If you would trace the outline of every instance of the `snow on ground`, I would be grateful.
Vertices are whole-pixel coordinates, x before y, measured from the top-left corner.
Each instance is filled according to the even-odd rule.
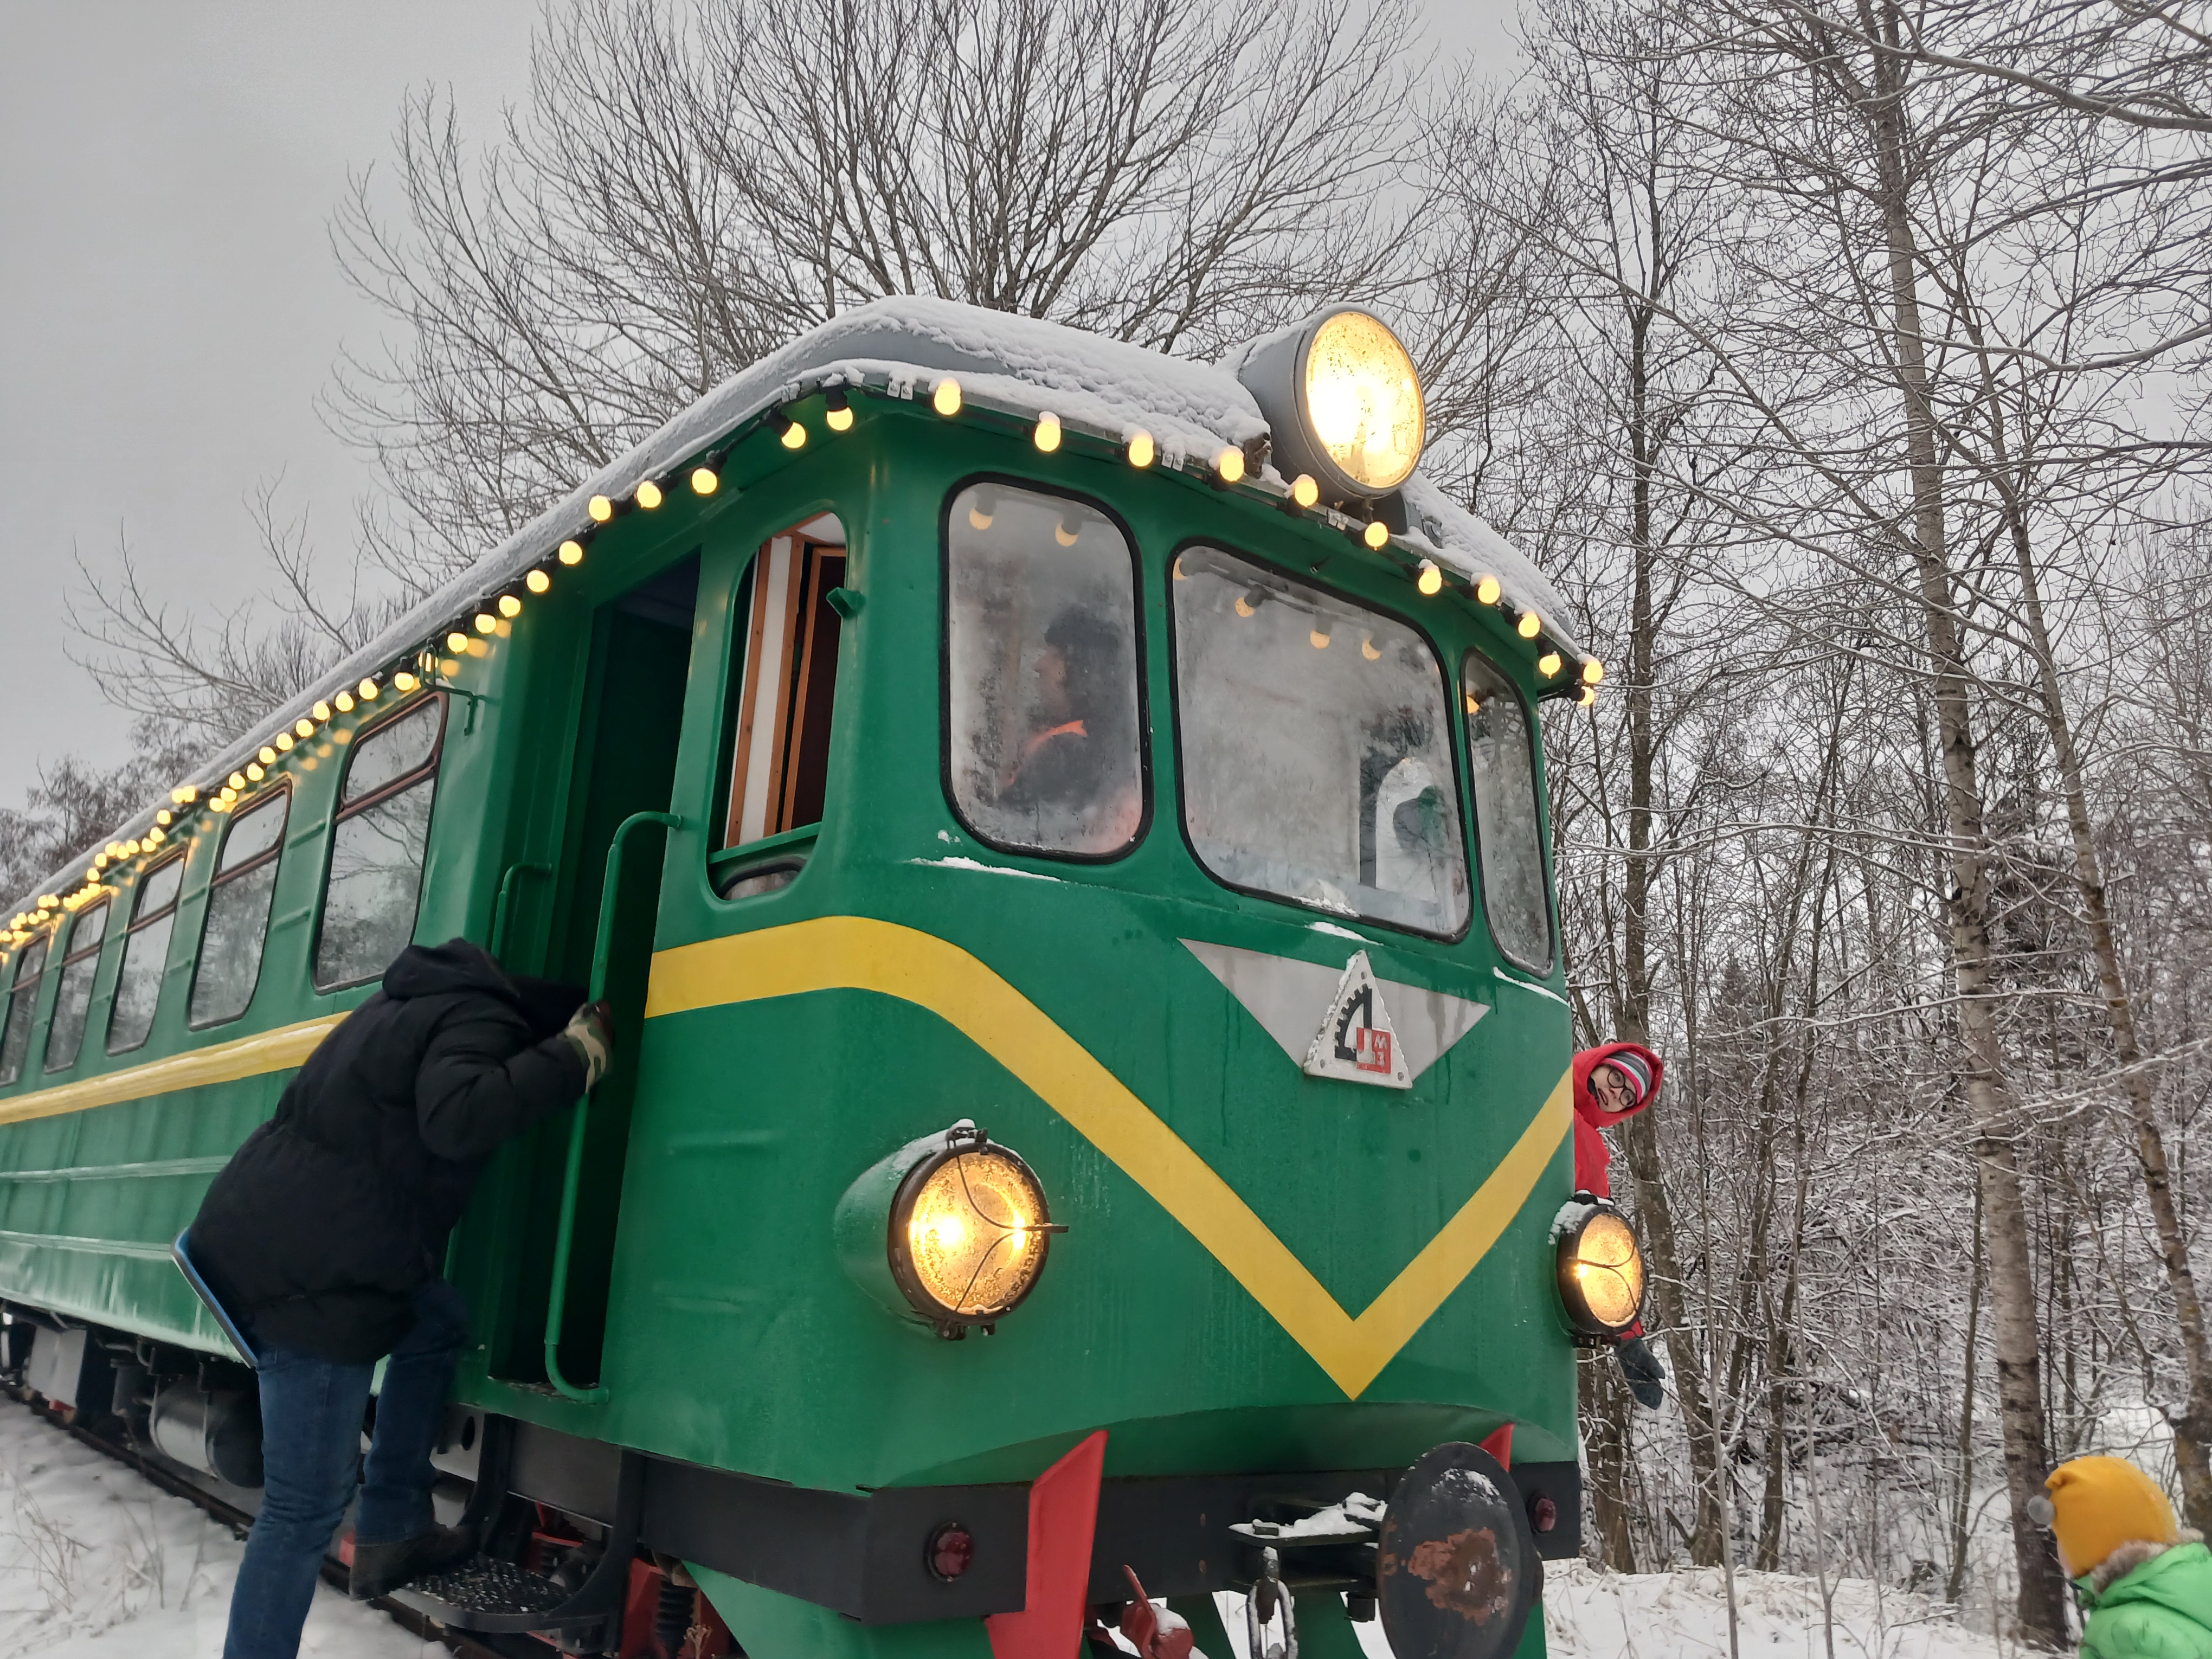
[[[0,1659],[219,1659],[230,1595],[243,1547],[227,1527],[14,1403],[0,1400]],[[1789,1575],[1743,1572],[1736,1575],[1737,1652],[1744,1659],[2013,1659],[2014,1647],[1960,1626],[1940,1601],[1850,1579],[1833,1583],[1827,1613],[1815,1580]],[[1575,1562],[1547,1565],[1546,1617],[1553,1659],[1698,1659],[1730,1654],[1726,1583],[1717,1569],[1648,1575],[1607,1574]],[[446,1650],[320,1585],[301,1652],[310,1659],[440,1659]],[[1370,1659],[1390,1659],[1377,1622],[1356,1626]],[[1242,1602],[1224,1596],[1224,1620],[1242,1646]]]
[[[229,1528],[12,1401],[0,1399],[0,1659],[219,1659],[231,1592],[244,1547]],[[443,1659],[444,1647],[420,1641],[382,1614],[319,1584],[301,1651],[314,1659]]]
[[[1864,1579],[1832,1580],[1827,1609],[1816,1579],[1794,1575],[1739,1571],[1735,1576],[1738,1654],[1751,1659],[2008,1659],[2019,1650],[1987,1632],[1963,1629],[1941,1600],[1881,1587]],[[1731,1653],[1725,1576],[1717,1568],[1636,1576],[1601,1572],[1578,1563],[1547,1564],[1546,1592],[1549,1646],[1553,1659],[1695,1659]]]

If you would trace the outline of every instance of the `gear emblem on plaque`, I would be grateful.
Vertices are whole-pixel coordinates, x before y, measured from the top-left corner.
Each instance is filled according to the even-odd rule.
[[[1481,1448],[1462,1442],[1433,1447],[1409,1468],[1391,1495],[1378,1552],[1377,1592],[1381,1620],[1394,1659],[1501,1659],[1515,1651],[1541,1590],[1542,1566],[1517,1486],[1505,1468]]]
[[[1409,1090],[1413,1080],[1364,950],[1358,951],[1348,961],[1320,1029],[1310,1048],[1302,1068],[1310,1075]]]

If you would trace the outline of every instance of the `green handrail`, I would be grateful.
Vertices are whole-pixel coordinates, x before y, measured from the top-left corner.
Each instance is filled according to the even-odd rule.
[[[557,1352],[562,1335],[580,1171],[586,1133],[589,1094],[577,1103],[572,1121],[553,1264],[544,1343],[544,1362],[549,1382],[562,1396],[584,1403],[595,1403],[609,1397],[604,1383],[583,1389],[568,1382],[561,1370]],[[655,823],[672,832],[682,828],[682,818],[666,812],[646,811],[631,815],[617,828],[609,845],[589,985],[589,1000],[596,1002],[605,998],[614,923],[618,907],[621,865],[625,840],[633,830]]]
[[[512,908],[519,878],[526,875],[551,876],[554,872],[552,865],[535,862],[520,862],[509,866],[504,873],[497,891],[489,954],[506,967],[504,953],[507,933],[512,921]]]

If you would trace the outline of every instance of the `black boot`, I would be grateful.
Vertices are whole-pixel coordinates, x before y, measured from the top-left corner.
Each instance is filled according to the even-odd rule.
[[[1645,1339],[1638,1335],[1618,1341],[1615,1350],[1626,1380],[1632,1393],[1639,1404],[1648,1409],[1657,1410],[1664,1402],[1663,1383],[1668,1373]]]
[[[473,1529],[456,1527],[434,1526],[407,1540],[370,1545],[356,1544],[349,1582],[349,1593],[353,1600],[368,1600],[382,1595],[413,1579],[469,1560],[476,1552]]]

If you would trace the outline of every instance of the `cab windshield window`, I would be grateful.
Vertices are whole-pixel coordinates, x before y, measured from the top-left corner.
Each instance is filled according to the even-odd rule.
[[[1145,820],[1133,555],[1113,521],[1079,501],[985,483],[963,491],[951,503],[948,528],[947,639],[947,781],[961,820],[982,840],[998,847],[1065,857],[1110,858],[1136,841]]]
[[[1425,641],[1409,626],[1213,548],[1193,547],[1177,557],[1172,584],[1180,744],[1187,836],[1199,859],[1224,883],[1321,909],[1449,938],[1464,930],[1469,912],[1468,870],[1441,665]]]

